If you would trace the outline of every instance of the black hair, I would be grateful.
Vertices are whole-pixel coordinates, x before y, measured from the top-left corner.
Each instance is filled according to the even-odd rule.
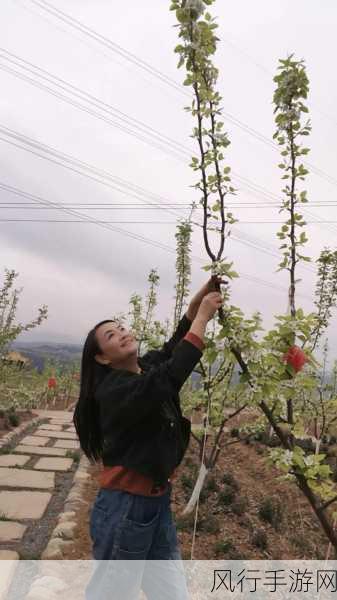
[[[99,407],[95,399],[94,394],[97,383],[97,378],[104,377],[108,368],[110,367],[101,365],[95,360],[95,355],[101,352],[96,336],[96,332],[99,327],[105,323],[114,322],[111,318],[97,324],[88,334],[83,349],[81,362],[80,383],[80,390],[79,397],[74,412],[73,421],[80,443],[82,450],[91,462],[97,461],[101,458],[103,447],[103,439],[99,421]]]

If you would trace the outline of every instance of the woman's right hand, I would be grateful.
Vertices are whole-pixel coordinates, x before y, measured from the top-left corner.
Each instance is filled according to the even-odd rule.
[[[201,302],[198,310],[197,317],[200,317],[208,321],[213,317],[216,312],[222,305],[222,297],[220,292],[210,292],[203,298]]]

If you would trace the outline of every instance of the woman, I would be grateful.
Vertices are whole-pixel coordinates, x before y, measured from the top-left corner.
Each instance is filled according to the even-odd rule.
[[[182,460],[188,445],[191,424],[181,413],[179,391],[201,358],[204,345],[203,340],[207,324],[222,304],[221,294],[214,291],[214,283],[211,278],[194,297],[171,339],[159,351],[151,350],[141,357],[137,357],[137,342],[132,334],[115,321],[108,320],[100,322],[88,334],[82,354],[80,397],[76,406],[73,419],[82,449],[90,461],[102,460],[104,468],[100,476],[100,487],[90,515],[90,533],[93,544],[93,558],[98,561],[124,560],[155,561],[167,560],[180,561],[181,557],[170,507],[171,482],[170,477]],[[142,586],[150,598],[159,598],[158,588],[154,594],[155,579],[152,574],[133,570],[134,581],[123,584],[137,587]],[[168,598],[184,598],[181,587],[181,570],[166,581]],[[91,584],[96,586],[94,598],[104,597],[102,589],[104,577],[101,572]],[[226,283],[218,278],[218,283]]]

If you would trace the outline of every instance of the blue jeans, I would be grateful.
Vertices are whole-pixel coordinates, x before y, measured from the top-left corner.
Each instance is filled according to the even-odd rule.
[[[175,525],[173,521],[170,504],[171,492],[171,483],[165,495],[155,497],[148,497],[129,493],[124,491],[101,488],[96,497],[90,516],[90,535],[93,543],[92,552],[96,565],[94,574],[86,590],[86,600],[106,600],[116,598],[123,600],[138,599],[141,588],[149,600],[188,600],[188,595],[184,571],[180,553]],[[126,562],[131,560],[137,563]]]

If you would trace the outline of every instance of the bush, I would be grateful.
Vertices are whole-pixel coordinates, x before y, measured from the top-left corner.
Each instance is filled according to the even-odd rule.
[[[276,529],[274,530],[279,530],[283,517],[283,509],[281,504],[278,498],[267,498],[263,500],[258,512],[260,518],[269,523]]]
[[[234,428],[231,429],[230,433],[231,437],[239,437],[239,429],[234,427]]]
[[[214,477],[210,477],[207,481],[206,479],[205,488],[208,492],[215,492],[219,490],[219,487]]]
[[[176,528],[177,530],[190,532],[193,530],[194,524],[194,513],[184,516],[179,516],[176,520]]]
[[[232,504],[231,510],[237,515],[241,515],[247,510],[248,506],[248,502],[246,498],[242,496],[238,496]]]
[[[224,473],[222,479],[222,483],[226,484],[231,487],[236,491],[238,491],[240,488],[238,483],[232,474],[228,473]]]
[[[220,527],[218,519],[215,516],[211,515],[209,516],[204,518],[200,521],[199,522],[199,528],[200,530],[211,534],[215,534],[220,532]]]
[[[8,420],[10,424],[14,427],[17,427],[20,423],[20,418],[18,414],[12,412],[8,414]]]
[[[72,458],[77,464],[80,460],[81,454],[79,450],[68,450],[65,456],[68,458]]]
[[[257,547],[263,550],[266,550],[268,545],[267,540],[267,535],[265,531],[261,529],[259,529],[253,534],[252,539],[252,544]]]
[[[332,473],[331,477],[334,482],[337,483],[337,467],[335,467],[332,469]]]
[[[225,505],[226,506],[230,505],[233,501],[235,497],[236,492],[235,491],[231,486],[226,485],[224,489],[219,493],[218,500],[219,504]]]
[[[199,497],[199,501],[201,504],[205,503],[209,495],[209,493],[207,489],[203,488],[200,493]]]
[[[186,466],[190,467],[191,466],[195,466],[195,464],[191,457],[189,456],[185,456],[184,462]]]
[[[234,549],[233,543],[229,540],[225,540],[223,541],[218,541],[214,546],[215,555],[217,556],[225,554],[227,554],[229,551]]]
[[[188,492],[192,491],[194,486],[194,484],[190,476],[189,476],[184,473],[181,476],[181,484],[185,491]]]

